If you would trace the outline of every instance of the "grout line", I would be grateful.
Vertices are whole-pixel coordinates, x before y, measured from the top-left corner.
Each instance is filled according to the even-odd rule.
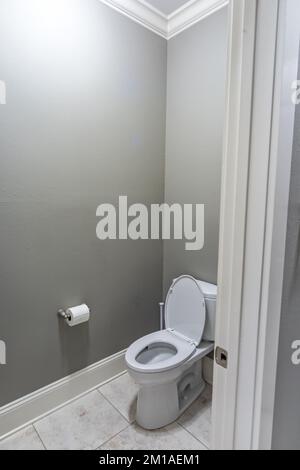
[[[126,368],[126,370],[123,371],[116,375],[104,382],[99,384],[96,388],[101,388],[105,386],[110,383],[115,381],[122,377],[124,375],[128,373]]]
[[[202,441],[198,438],[191,432],[180,423],[177,420],[176,422],[177,424],[191,436],[195,439],[208,450],[209,450],[209,447]]]
[[[102,393],[101,388],[105,385],[101,386],[100,386],[97,390],[103,398],[105,398],[110,405],[126,420],[129,424],[133,424],[135,420],[132,422],[130,422],[128,418],[113,404],[109,398],[104,395],[104,393]],[[111,382],[118,380],[119,377],[112,379]],[[128,372],[126,371],[121,375],[124,375]]]
[[[115,438],[124,431],[128,429],[130,426],[131,428],[131,424],[128,424],[125,428],[121,430],[117,433],[108,439],[97,448],[94,450],[101,450],[101,449],[104,445],[108,443],[113,439]]]
[[[127,422],[125,427],[113,435],[99,446],[98,448],[94,449],[95,450],[99,450],[104,445],[114,438],[123,431],[127,429],[127,428],[131,426],[131,422],[130,424],[127,419],[125,421]],[[96,389],[93,391],[97,391],[108,403],[112,405],[112,406],[118,413],[123,419],[125,419],[124,417],[115,406],[111,404],[109,400],[107,400],[105,396],[98,390],[100,389]],[[37,429],[35,425],[37,422],[32,425],[38,436],[45,450],[47,450],[47,448]],[[67,406],[69,405],[64,405]]]
[[[118,408],[101,392],[100,389],[97,389],[97,390],[102,397],[121,415],[121,417],[123,418],[130,424],[128,425],[132,424],[126,416],[124,416]]]
[[[120,430],[117,434],[113,436],[102,444],[103,445],[110,440],[115,437],[121,432],[126,429],[132,424],[107,398],[101,393],[99,389],[103,386],[115,380],[124,375],[128,371],[124,371],[111,379],[102,384],[100,384],[96,387],[67,402],[64,404],[49,412],[44,416],[35,420],[30,424],[24,425],[19,429],[12,432],[8,436],[1,438],[1,442],[8,438],[13,436],[27,427],[32,426],[43,446],[44,450],[48,450],[43,440],[36,427],[36,425],[43,419],[54,414],[59,411],[95,391],[97,391],[118,413],[128,424],[124,429]]]
[[[123,415],[119,409],[101,392],[100,388],[106,384],[106,383],[110,383],[118,379],[120,376],[125,375],[126,371],[106,382],[105,384],[101,385],[94,389],[94,391],[97,391],[104,400],[108,402],[123,419],[127,422],[127,426],[126,426],[108,439],[104,442],[97,448],[94,450],[101,450],[102,447],[120,434],[124,431],[131,427],[135,422],[135,420],[132,422],[129,421],[127,417]],[[178,421],[175,423],[185,431],[208,450],[211,448],[199,438],[198,438],[191,432],[182,424]],[[47,450],[46,446],[35,425],[40,421],[37,420],[31,424],[38,437],[41,442],[44,449]],[[70,403],[68,403],[60,407],[62,408],[66,407]],[[48,415],[56,413],[54,411]],[[77,400],[75,398],[72,402]],[[90,392],[88,392],[84,395],[86,395]],[[77,398],[78,401],[81,398]]]
[[[58,405],[52,409],[30,420],[5,434],[0,436],[0,442],[4,441],[9,438],[13,436],[17,433],[25,429],[30,426],[32,426],[55,413],[59,411],[65,407],[83,398],[93,392],[98,390],[100,388],[124,375],[127,371],[126,370],[97,385],[62,403]]]
[[[47,450],[47,448],[37,429],[35,426],[35,424],[32,424],[32,426],[36,433],[44,448],[44,450]]]
[[[110,400],[110,399],[105,396],[99,389],[103,387],[102,386],[97,389],[97,390],[103,398],[107,400],[107,401],[122,417],[126,419],[126,421],[130,424],[124,430],[126,429],[135,423],[135,419],[132,423],[127,419],[127,417],[123,415],[120,411]],[[199,439],[182,424],[177,421],[176,422],[177,424],[191,436],[203,446],[208,450],[209,450],[209,446],[200,439]],[[116,378],[111,380],[111,382],[118,379]],[[115,437],[123,431],[118,432]],[[123,375],[127,372],[123,372],[125,373],[121,375]],[[99,450],[101,447],[100,445]]]
[[[111,405],[126,422],[126,426],[115,434],[113,435],[99,446],[100,447],[93,450],[99,450],[104,445],[123,431],[132,425],[128,421],[112,403],[101,393],[99,389],[95,389],[94,391],[97,391],[101,396],[105,400]],[[47,448],[37,429],[35,425],[37,422],[33,424],[32,425],[38,436],[45,450],[47,450]],[[65,405],[65,407],[67,406],[69,405]]]

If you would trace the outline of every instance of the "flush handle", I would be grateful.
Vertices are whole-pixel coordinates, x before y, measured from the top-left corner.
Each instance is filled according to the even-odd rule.
[[[220,366],[226,369],[228,368],[228,352],[225,350],[219,347],[218,346],[215,350],[215,362]]]

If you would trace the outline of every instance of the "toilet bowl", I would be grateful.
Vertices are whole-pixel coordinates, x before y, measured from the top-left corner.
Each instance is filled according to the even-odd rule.
[[[168,292],[165,305],[165,319],[166,329],[146,336],[133,343],[127,350],[126,359],[127,368],[130,375],[139,386],[136,422],[145,429],[157,429],[165,426],[175,421],[198,396],[203,392],[205,385],[202,374],[202,359],[214,349],[214,336],[217,290],[217,286],[197,280],[190,276],[185,275],[174,280]]]

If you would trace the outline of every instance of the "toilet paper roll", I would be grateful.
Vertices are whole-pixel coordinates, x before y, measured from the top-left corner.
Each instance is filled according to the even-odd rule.
[[[82,304],[82,305],[71,308],[69,308],[66,312],[68,317],[66,321],[67,321],[68,325],[72,327],[89,321],[90,317],[90,311],[89,307],[85,304]]]

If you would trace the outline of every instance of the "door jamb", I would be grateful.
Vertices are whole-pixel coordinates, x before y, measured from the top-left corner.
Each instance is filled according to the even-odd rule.
[[[212,449],[248,449],[271,448],[280,314],[288,204],[289,184],[295,107],[288,95],[291,91],[285,87],[297,77],[295,63],[286,71],[285,65],[287,58],[284,52],[286,41],[296,46],[295,38],[290,38],[285,25],[288,7],[292,9],[296,0],[231,0],[229,7],[230,18],[227,105],[222,181],[222,188],[216,345],[228,351],[228,368],[224,369],[216,365],[214,375]],[[286,123],[283,130],[281,125],[284,117]],[[285,97],[284,110],[281,102]],[[268,330],[272,323],[271,335]]]

